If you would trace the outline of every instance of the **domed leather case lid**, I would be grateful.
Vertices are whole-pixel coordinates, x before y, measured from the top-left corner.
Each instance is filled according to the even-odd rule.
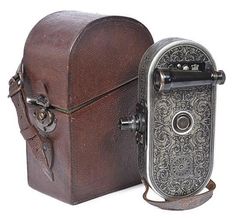
[[[45,84],[50,102],[54,106],[66,111],[72,111],[77,108],[92,101],[93,99],[103,95],[137,78],[138,66],[142,56],[146,50],[153,42],[152,36],[144,25],[133,19],[125,17],[115,16],[106,16],[90,14],[72,11],[60,11],[47,16],[40,21],[33,29],[29,35],[25,47],[23,61],[24,64],[28,95],[37,95],[37,82],[39,80]]]

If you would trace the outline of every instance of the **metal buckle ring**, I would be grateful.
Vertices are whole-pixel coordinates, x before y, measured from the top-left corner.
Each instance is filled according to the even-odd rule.
[[[10,79],[9,84],[11,90],[12,88],[12,90],[8,96],[9,97],[11,97],[17,93],[22,89],[23,83],[23,72],[24,68],[23,63],[21,63],[18,68],[15,75]]]

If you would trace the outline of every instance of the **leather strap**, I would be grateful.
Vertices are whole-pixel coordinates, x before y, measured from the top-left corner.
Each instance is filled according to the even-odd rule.
[[[145,191],[143,194],[143,199],[150,204],[154,206],[156,206],[162,209],[169,210],[186,210],[195,208],[203,204],[211,198],[213,194],[213,190],[216,188],[216,184],[211,180],[209,182],[206,187],[209,190],[205,192],[197,195],[196,195],[185,197],[178,199],[174,200],[156,201],[151,200],[147,198],[148,190],[149,190],[149,186],[146,180],[142,179],[143,184],[144,182],[145,187]]]
[[[37,161],[45,175],[52,181],[54,180],[53,173],[51,169],[52,165],[53,150],[51,141],[45,136],[41,135],[37,129],[32,125],[28,116],[27,108],[25,104],[25,97],[23,87],[23,64],[21,64],[18,69],[15,76],[13,76],[9,82],[9,96],[12,100],[15,106],[18,118],[18,121],[22,136],[23,136],[26,141],[27,145],[30,147],[34,157]]]

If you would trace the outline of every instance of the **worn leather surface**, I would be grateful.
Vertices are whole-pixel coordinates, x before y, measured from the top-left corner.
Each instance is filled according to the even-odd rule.
[[[140,183],[140,177],[137,170],[137,164],[138,152],[132,132],[125,133],[120,131],[116,121],[122,116],[126,114],[131,115],[135,110],[137,87],[137,80],[136,80],[116,90],[86,107],[73,113],[71,117],[72,162],[73,166],[72,171],[72,182],[74,185],[72,191],[72,198],[80,202],[89,198],[93,197],[94,193],[101,195],[109,190],[116,190]]]
[[[117,124],[120,117],[134,114],[137,97],[137,74],[139,62],[146,49],[153,43],[151,35],[143,25],[133,19],[121,17],[108,17],[75,12],[58,12],[44,18],[34,27],[27,40],[25,47],[23,61],[25,68],[25,92],[27,97],[40,95],[41,91],[38,87],[39,81],[45,85],[52,110],[55,114],[57,121],[56,129],[46,136],[53,142],[54,160],[52,168],[54,175],[54,181],[50,182],[39,168],[31,150],[27,147],[28,182],[31,187],[70,204],[74,204],[139,183],[137,164],[137,147],[132,133],[121,133]],[[33,115],[34,106],[27,106],[30,121],[34,126],[35,122]]]

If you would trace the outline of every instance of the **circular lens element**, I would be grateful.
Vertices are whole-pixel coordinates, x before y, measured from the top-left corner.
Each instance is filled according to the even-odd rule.
[[[193,118],[191,114],[187,112],[183,111],[184,112],[180,112],[175,115],[172,122],[172,126],[175,132],[179,134],[185,134],[189,132],[192,128],[193,124]]]

